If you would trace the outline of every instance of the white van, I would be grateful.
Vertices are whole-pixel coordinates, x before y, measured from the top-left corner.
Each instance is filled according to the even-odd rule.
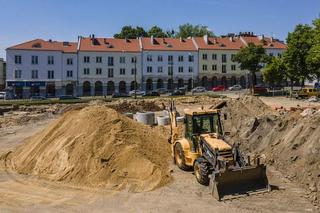
[[[0,92],[0,99],[6,99],[6,92]]]

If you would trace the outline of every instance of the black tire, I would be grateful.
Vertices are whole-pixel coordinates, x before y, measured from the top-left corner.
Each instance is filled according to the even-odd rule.
[[[205,160],[205,159],[201,157],[197,159],[196,160],[194,164],[194,171],[197,181],[201,184],[207,186],[209,185],[209,180],[210,182],[209,175],[209,165]]]
[[[185,162],[185,157],[183,149],[181,144],[180,143],[176,143],[174,149],[174,161],[177,166],[182,170],[187,171],[191,169],[192,167],[186,165]]]

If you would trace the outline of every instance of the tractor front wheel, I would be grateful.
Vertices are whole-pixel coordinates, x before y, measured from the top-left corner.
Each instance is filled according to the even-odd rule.
[[[183,149],[181,144],[179,143],[177,143],[174,147],[174,160],[177,166],[181,169],[185,171],[191,170],[190,169],[190,167],[185,164],[185,157]]]
[[[209,175],[209,166],[207,162],[206,162],[204,158],[201,157],[197,159],[196,160],[194,164],[194,172],[197,180],[200,184],[205,185],[209,185],[209,180],[210,182]]]

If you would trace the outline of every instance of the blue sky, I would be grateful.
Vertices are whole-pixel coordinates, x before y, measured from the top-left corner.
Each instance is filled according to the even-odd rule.
[[[0,0],[0,57],[5,57],[5,48],[29,40],[37,38],[76,41],[78,35],[86,36],[93,33],[97,36],[111,37],[115,33],[120,31],[123,25],[137,25],[147,28],[153,25],[157,25],[165,29],[175,29],[181,24],[186,23],[207,25],[213,31],[218,35],[230,32],[252,31],[258,34],[272,35],[276,37],[284,40],[288,32],[293,30],[295,25],[299,23],[306,23],[310,24],[313,19],[319,17],[320,11],[320,0],[159,0],[155,1],[151,0],[102,0],[88,1],[80,0]]]

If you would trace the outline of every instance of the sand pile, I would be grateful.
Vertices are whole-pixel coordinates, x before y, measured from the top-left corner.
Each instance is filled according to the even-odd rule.
[[[303,117],[298,113],[289,113],[282,115],[278,115],[275,112],[267,113],[270,109],[266,105],[256,98],[252,98],[248,103],[248,98],[242,98],[236,104],[234,101],[228,102],[228,106],[223,111],[229,115],[229,120],[225,121],[225,131],[231,131],[231,142],[241,142],[242,150],[253,153],[265,154],[268,165],[272,165],[284,174],[287,178],[300,184],[307,189],[309,198],[316,204],[320,202],[320,111],[311,115]]]
[[[120,101],[113,102],[106,105],[107,106],[119,112],[120,113],[128,113],[128,112],[132,113],[141,112],[147,112],[160,111],[161,109],[162,108],[153,101],[147,100],[118,100]]]
[[[113,189],[122,189],[126,188],[130,191],[138,192],[151,190],[170,182],[170,175],[168,167],[168,161],[170,157],[170,148],[165,137],[155,130],[134,121],[105,106],[90,106],[83,109],[66,112],[61,118],[48,128],[32,137],[10,154],[7,159],[8,165],[14,170],[22,174],[31,174],[49,180],[73,184],[78,186],[95,187],[101,187]]]

